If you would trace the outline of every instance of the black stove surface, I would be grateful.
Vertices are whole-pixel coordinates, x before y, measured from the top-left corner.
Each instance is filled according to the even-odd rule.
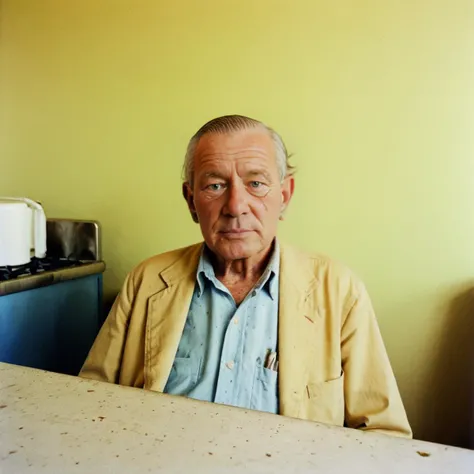
[[[78,260],[74,260],[53,258],[40,258],[33,257],[29,263],[17,266],[0,266],[0,282],[38,274],[47,271],[51,271],[65,268],[76,267],[84,264],[84,262]]]

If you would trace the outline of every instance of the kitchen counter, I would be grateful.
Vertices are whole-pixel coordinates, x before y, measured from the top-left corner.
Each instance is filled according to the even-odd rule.
[[[75,279],[104,272],[105,268],[105,263],[101,261],[86,263],[76,267],[71,267],[50,271],[42,272],[35,275],[22,277],[16,279],[0,282],[0,297],[11,294],[52,285],[61,282]]]
[[[341,428],[161,394],[0,363],[0,471],[11,474],[28,472],[41,473],[165,472],[170,473],[226,473],[235,472],[286,473],[291,472],[389,474],[394,473],[415,474],[456,473],[474,473],[474,452],[462,449]]]

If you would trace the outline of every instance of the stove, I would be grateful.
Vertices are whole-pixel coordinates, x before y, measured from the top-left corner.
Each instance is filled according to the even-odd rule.
[[[67,268],[80,266],[86,264],[83,261],[63,258],[53,258],[49,257],[38,259],[40,258],[33,257],[29,263],[17,266],[0,266],[0,282],[10,280],[36,275],[44,272],[57,270]]]

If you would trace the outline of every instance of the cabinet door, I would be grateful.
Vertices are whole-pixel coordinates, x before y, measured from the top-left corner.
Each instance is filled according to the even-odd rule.
[[[102,274],[67,281],[44,287],[0,297],[0,361],[68,374],[77,375],[98,332],[102,319]]]

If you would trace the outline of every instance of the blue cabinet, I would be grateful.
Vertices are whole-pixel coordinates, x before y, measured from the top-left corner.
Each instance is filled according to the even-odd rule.
[[[103,321],[102,308],[102,274],[93,274],[79,278],[60,282],[51,285],[10,294],[0,297],[0,361],[67,374],[77,375],[98,332]]]

